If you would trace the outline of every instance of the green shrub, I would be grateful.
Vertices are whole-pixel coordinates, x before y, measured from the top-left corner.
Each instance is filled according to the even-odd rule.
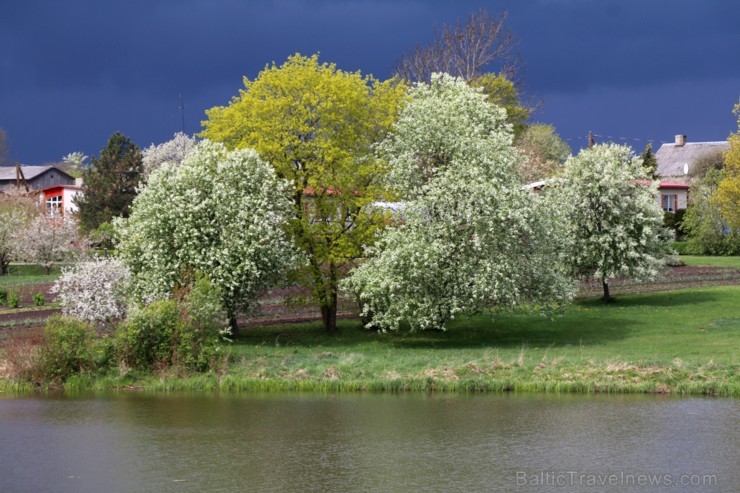
[[[20,297],[18,291],[14,289],[9,289],[7,295],[7,304],[9,308],[20,308]]]
[[[0,288],[0,306],[6,305],[8,302],[8,292],[6,288]]]
[[[664,226],[674,232],[675,238],[680,239],[684,236],[685,232],[682,228],[682,223],[685,215],[686,209],[678,209],[675,213],[666,211],[664,213]]]
[[[128,366],[137,369],[146,370],[162,366],[167,366],[171,363],[174,337],[178,330],[179,318],[179,312],[176,302],[169,300],[154,302],[144,308],[134,311],[125,322],[119,325],[116,335],[116,349],[119,359]]]
[[[45,327],[44,336],[36,378],[41,381],[62,383],[71,376],[93,371],[96,367],[96,333],[84,323],[72,318],[54,316],[49,318]]]
[[[702,249],[697,247],[694,243],[686,241],[677,241],[672,244],[674,250],[680,255],[702,255]]]
[[[219,354],[218,344],[221,332],[227,325],[227,319],[220,301],[220,291],[206,279],[198,279],[179,303],[173,300],[157,301],[142,309],[135,311],[118,329],[116,336],[116,351],[119,360],[129,367],[140,370],[164,369],[172,367],[186,371],[207,371]]]
[[[182,321],[177,334],[176,363],[191,371],[204,371],[208,369],[218,355],[218,348],[219,336],[228,330],[228,318],[221,302],[222,294],[219,288],[211,283],[207,277],[199,276],[193,284],[191,289],[185,299],[180,305],[181,317]]]
[[[34,295],[33,296],[34,305],[38,307],[46,305],[45,304],[45,296],[43,292],[39,292]]]

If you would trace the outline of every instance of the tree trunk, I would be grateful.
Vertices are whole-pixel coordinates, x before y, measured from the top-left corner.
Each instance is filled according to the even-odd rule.
[[[329,298],[328,302],[321,305],[321,311],[324,328],[328,334],[335,334],[337,331],[336,320],[337,322],[337,297],[336,292]]]
[[[608,283],[606,279],[607,278],[602,278],[602,284],[604,293],[603,300],[607,303],[611,302],[612,298],[610,296]]]
[[[228,309],[228,319],[232,337],[237,338],[239,335],[239,328],[237,318],[236,311],[232,309]]]
[[[4,262],[0,262],[0,275],[7,275],[8,273],[9,263]]]

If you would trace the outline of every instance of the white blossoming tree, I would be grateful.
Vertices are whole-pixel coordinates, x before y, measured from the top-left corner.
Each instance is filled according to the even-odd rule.
[[[188,153],[192,151],[198,142],[195,139],[182,132],[177,132],[172,139],[158,145],[153,144],[142,152],[143,168],[142,178],[145,179],[156,169],[160,167],[165,163],[180,164],[184,160]]]
[[[70,165],[74,168],[80,170],[87,166],[86,162],[89,157],[82,152],[76,151],[77,152],[72,152],[62,157],[62,162]]]
[[[19,256],[26,261],[44,266],[47,276],[55,262],[68,260],[79,250],[79,235],[76,221],[68,219],[48,218],[44,216],[38,215],[29,224],[22,234],[23,241],[18,242]]]
[[[386,230],[376,248],[370,250],[371,258],[353,272],[345,286],[357,293],[368,326],[382,330],[396,329],[405,321],[413,329],[443,329],[447,321],[459,314],[529,302],[537,303],[544,308],[569,301],[574,293],[574,285],[558,255],[562,227],[555,208],[548,207],[545,200],[523,189],[517,170],[520,157],[512,145],[513,136],[504,110],[487,102],[485,96],[462,81],[447,75],[434,74],[430,85],[418,84],[411,92],[413,100],[402,112],[392,136],[381,145],[380,152],[390,163],[389,182],[407,203],[400,223]]]
[[[126,292],[130,274],[124,263],[117,259],[98,259],[98,260],[79,262],[72,267],[63,270],[62,275],[55,283],[51,291],[57,293],[63,314],[91,323],[104,323],[121,318],[125,315],[126,301]]]
[[[287,197],[287,184],[278,179],[272,167],[263,162],[254,150],[227,151],[223,144],[201,141],[180,165],[166,164],[152,172],[146,185],[134,200],[130,217],[126,220],[117,220],[115,224],[120,241],[119,248],[121,258],[131,268],[133,292],[145,301],[171,295],[176,288],[191,282],[200,274],[205,275],[221,291],[232,329],[237,332],[237,311],[248,313],[254,308],[257,294],[274,284],[295,261],[292,246],[286,237],[284,226],[292,208]]]
[[[653,278],[665,263],[666,254],[670,253],[669,241],[670,235],[663,225],[663,213],[656,198],[658,194],[657,183],[651,183],[648,173],[629,147],[612,144],[602,144],[584,150],[566,162],[563,179],[559,186],[553,188],[551,193],[563,206],[567,217],[568,259],[575,274],[583,278],[591,278],[602,282],[605,301],[610,301],[608,279],[628,276],[643,279]]]

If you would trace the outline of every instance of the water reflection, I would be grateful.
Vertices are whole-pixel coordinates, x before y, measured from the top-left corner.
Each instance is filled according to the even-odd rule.
[[[154,396],[130,393],[82,398],[0,398],[0,492],[171,491],[550,491],[646,491],[642,488],[517,484],[517,478],[548,472],[575,471],[586,474],[687,474],[716,475],[716,485],[685,491],[733,491],[740,482],[736,466],[740,461],[740,400],[686,399],[643,396],[523,396],[511,395],[463,396],[375,395]]]

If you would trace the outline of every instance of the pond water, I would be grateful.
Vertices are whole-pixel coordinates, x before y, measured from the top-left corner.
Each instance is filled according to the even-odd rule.
[[[740,491],[740,400],[635,396],[476,395],[472,396],[384,395],[325,396],[319,395],[155,396],[131,393],[77,397],[0,397],[0,492],[94,492],[377,491],[381,492],[452,491]]]

